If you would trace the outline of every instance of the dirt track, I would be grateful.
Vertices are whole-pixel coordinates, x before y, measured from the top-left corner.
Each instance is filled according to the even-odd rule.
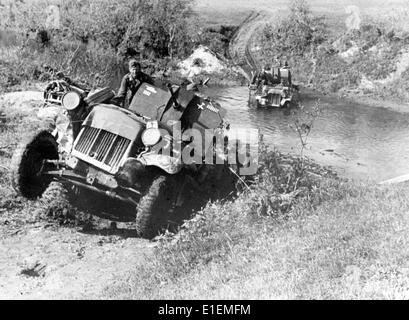
[[[259,69],[259,62],[253,57],[252,52],[254,45],[255,47],[254,39],[254,35],[259,32],[262,27],[264,27],[269,20],[269,12],[262,12],[252,11],[249,15],[243,22],[232,38],[230,42],[229,53],[231,58],[235,60],[245,71],[249,80],[251,76],[251,71]]]
[[[39,222],[19,231],[13,236],[0,239],[0,299],[94,299],[103,298],[104,289],[117,279],[122,279],[135,270],[145,261],[145,255],[150,254],[155,243],[136,238],[121,235],[121,231],[105,232],[112,235],[108,235],[83,232],[75,228],[47,226],[45,223]]]

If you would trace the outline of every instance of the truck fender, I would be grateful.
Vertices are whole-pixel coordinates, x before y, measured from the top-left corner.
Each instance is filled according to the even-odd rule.
[[[159,154],[147,153],[149,154],[142,154],[138,159],[143,165],[148,166],[155,166],[160,168],[166,172],[170,174],[175,174],[179,172],[182,168],[182,165],[180,159],[167,155]]]

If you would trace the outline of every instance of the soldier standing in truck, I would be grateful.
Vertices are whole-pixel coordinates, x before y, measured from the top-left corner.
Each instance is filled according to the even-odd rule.
[[[141,64],[135,60],[131,60],[129,63],[129,73],[124,76],[121,83],[117,96],[115,97],[117,102],[123,107],[127,109],[132,99],[142,83],[154,84],[154,80],[148,75],[141,71]]]

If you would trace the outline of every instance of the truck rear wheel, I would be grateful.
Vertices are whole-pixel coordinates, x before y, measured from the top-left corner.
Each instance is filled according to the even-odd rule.
[[[174,182],[175,180],[173,176],[168,176],[160,175],[154,179],[144,196],[140,200],[137,207],[136,222],[136,228],[138,235],[144,238],[150,239],[157,235],[162,227],[167,227],[170,211],[176,201],[177,193],[176,186]]]
[[[25,197],[30,199],[34,199],[41,196],[51,182],[52,178],[41,174],[44,159],[58,159],[58,145],[51,133],[45,130],[42,130],[32,135],[27,137],[17,148],[13,155],[11,162],[11,179],[13,188],[20,194]]]

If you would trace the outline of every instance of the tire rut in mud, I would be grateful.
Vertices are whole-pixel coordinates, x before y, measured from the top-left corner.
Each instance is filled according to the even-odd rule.
[[[230,42],[228,51],[230,56],[229,58],[236,61],[239,66],[244,70],[247,76],[250,81],[251,75],[251,71],[259,69],[259,65],[257,61],[253,56],[250,49],[252,44],[252,35],[258,29],[254,25],[256,24],[258,19],[263,19],[264,15],[260,12],[252,11],[240,25],[234,33]]]

